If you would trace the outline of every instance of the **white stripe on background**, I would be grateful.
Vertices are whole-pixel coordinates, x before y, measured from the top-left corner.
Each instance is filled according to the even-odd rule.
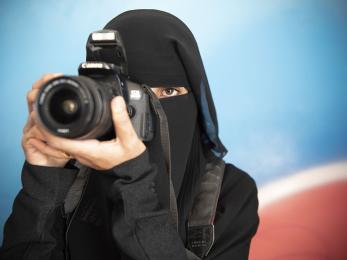
[[[279,180],[270,183],[264,186],[259,188],[259,194],[258,192],[259,201],[259,205],[260,209],[265,207],[274,202],[278,201],[282,199],[309,189],[324,185],[335,182],[347,181],[347,162],[345,161],[321,166],[298,172]]]

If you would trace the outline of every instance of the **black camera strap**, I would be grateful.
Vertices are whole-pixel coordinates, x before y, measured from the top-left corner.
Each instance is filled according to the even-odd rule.
[[[196,197],[194,199],[193,205],[188,220],[188,226],[187,239],[188,249],[201,259],[208,255],[214,243],[215,239],[214,221],[219,197],[225,170],[225,164],[224,160],[213,156],[208,156],[207,161],[208,161],[205,167],[205,172],[200,183]],[[187,258],[190,260],[196,258]]]

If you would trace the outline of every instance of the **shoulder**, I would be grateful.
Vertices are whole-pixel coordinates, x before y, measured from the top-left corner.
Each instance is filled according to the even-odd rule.
[[[257,188],[256,183],[252,177],[246,172],[230,163],[226,163],[220,195],[217,206],[214,223],[215,231],[215,243],[212,251],[211,252],[211,256],[224,256],[225,259],[247,259],[249,250],[250,241],[255,234],[259,225],[258,206]]]
[[[257,186],[255,181],[248,173],[241,169],[230,163],[226,163],[221,191],[221,195],[227,195],[228,193],[232,193],[236,191],[239,193],[244,194],[244,195],[250,193],[257,193]]]
[[[225,170],[218,204],[217,211],[217,215],[221,216],[227,214],[229,219],[236,218],[240,217],[246,219],[250,219],[251,218],[255,220],[258,218],[257,212],[259,203],[258,202],[258,192],[256,183],[254,179],[246,172],[242,170],[234,165],[230,163],[225,163]]]

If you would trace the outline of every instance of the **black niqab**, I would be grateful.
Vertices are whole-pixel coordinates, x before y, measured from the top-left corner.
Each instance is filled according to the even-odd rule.
[[[141,10],[133,10],[122,13],[110,21],[104,28],[109,29],[118,30],[121,34],[125,47],[128,60],[128,70],[130,79],[137,82],[146,84],[152,87],[165,86],[183,86],[190,87],[195,97],[198,106],[200,121],[203,129],[203,143],[217,156],[222,158],[228,152],[218,137],[218,125],[216,113],[208,82],[198,47],[193,35],[187,26],[180,20],[171,14],[158,10],[145,9]]]
[[[175,192],[178,199],[179,221],[179,231],[183,240],[185,240],[185,222],[188,216],[197,183],[204,171],[205,159],[204,152],[212,152],[215,156],[223,157],[227,151],[219,139],[217,118],[207,79],[197,44],[192,34],[186,25],[176,17],[168,13],[157,10],[132,10],[120,14],[108,23],[105,28],[119,31],[125,47],[128,63],[128,75],[130,80],[148,85],[152,87],[167,87],[184,86],[190,91],[185,95],[159,99],[167,117],[169,127],[171,158],[172,180]],[[158,123],[155,140],[147,145],[151,159],[158,167],[160,174],[163,169],[163,161],[162,152],[156,143],[160,140],[158,136]],[[168,191],[168,185],[163,176],[159,176],[158,185],[158,193],[163,204],[167,205]]]

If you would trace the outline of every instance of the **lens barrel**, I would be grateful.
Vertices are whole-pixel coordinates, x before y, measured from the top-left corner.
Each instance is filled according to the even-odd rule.
[[[92,139],[101,137],[111,129],[112,125],[112,119],[110,107],[110,101],[113,95],[110,86],[104,86],[109,83],[90,78],[85,76],[62,76],[53,79],[48,82],[41,88],[35,103],[37,113],[39,121],[48,131],[55,135],[67,138],[84,139]]]

